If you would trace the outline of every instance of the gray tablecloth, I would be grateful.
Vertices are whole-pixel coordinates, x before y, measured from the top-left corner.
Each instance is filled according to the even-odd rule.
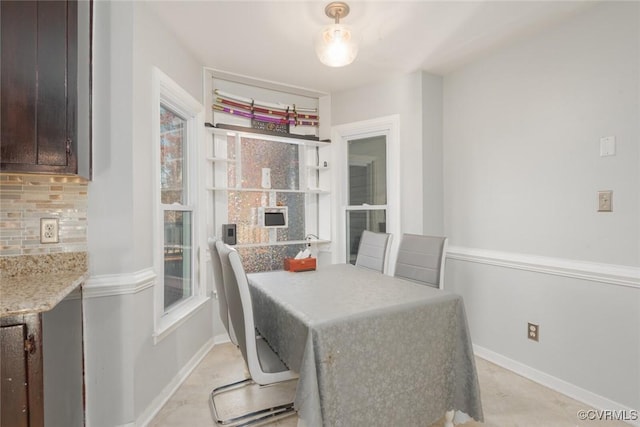
[[[295,403],[300,419],[300,426],[428,426],[442,417],[447,410],[459,410],[479,421],[483,420],[479,388],[463,302],[460,296],[353,266],[341,264],[322,267],[318,271],[297,273],[281,271],[249,274],[249,279],[257,328],[287,365],[300,374]]]

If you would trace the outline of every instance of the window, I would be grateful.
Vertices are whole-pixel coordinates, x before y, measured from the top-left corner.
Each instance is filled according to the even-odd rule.
[[[190,204],[188,186],[189,181],[186,175],[189,162],[187,145],[189,137],[186,126],[187,120],[161,102],[160,107],[160,176],[161,208],[163,215],[164,242],[163,247],[164,271],[164,296],[163,306],[165,311],[174,305],[193,295],[193,252],[192,248],[193,224],[193,208]]]
[[[194,237],[198,235],[197,200],[197,151],[198,135],[202,130],[202,107],[185,91],[160,71],[156,69],[154,73],[155,89],[153,112],[154,140],[157,187],[155,225],[156,252],[154,262],[157,275],[156,294],[156,338],[160,338],[167,334],[192,312],[206,301],[204,285],[198,282],[197,260],[199,240]]]
[[[336,249],[335,262],[355,263],[361,236],[364,230],[390,233],[395,236],[400,236],[400,204],[398,187],[399,179],[399,116],[391,116],[377,119],[337,126],[332,131],[332,139],[340,144],[340,162],[342,166],[336,181],[341,184],[335,189],[338,200],[338,218],[344,218],[338,221],[336,241],[341,242]],[[397,245],[397,240],[392,238],[389,265],[394,266],[396,254],[393,247]]]
[[[378,135],[370,137],[347,140],[348,174],[348,204],[346,209],[347,253],[347,262],[355,264],[361,236],[364,230],[376,232],[386,232],[387,186],[386,135]]]
[[[317,224],[317,194],[308,191],[310,187],[318,189],[317,178],[311,185],[309,176],[319,173],[317,165],[318,149],[312,145],[307,146],[287,137],[282,137],[224,131],[220,132],[212,131],[213,139],[208,157],[220,160],[212,163],[213,167],[210,176],[213,211],[211,228],[214,234],[222,230],[223,224],[234,224],[236,228],[236,249],[242,257],[245,270],[249,273],[282,269],[284,259],[293,257],[307,247],[305,237],[309,235],[319,235]],[[265,168],[269,171],[267,189],[263,189]]]

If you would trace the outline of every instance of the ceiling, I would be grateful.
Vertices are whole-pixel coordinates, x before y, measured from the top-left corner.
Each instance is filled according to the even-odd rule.
[[[169,1],[147,0],[148,4],[203,65],[218,70],[326,93],[337,92],[420,70],[443,75],[491,51],[549,27],[594,4],[588,1],[348,1],[351,11],[341,22],[352,27],[359,37],[360,45],[358,57],[350,66],[333,69],[320,63],[314,52],[314,37],[321,27],[332,22],[323,11],[328,1]]]

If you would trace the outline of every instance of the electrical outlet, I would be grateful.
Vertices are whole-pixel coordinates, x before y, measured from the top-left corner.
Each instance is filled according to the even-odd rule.
[[[528,338],[537,342],[539,341],[539,325],[530,323],[528,323],[527,332]]]
[[[57,218],[41,218],[40,237],[41,243],[59,243],[59,237],[58,233],[59,229],[59,223]]]
[[[598,212],[612,212],[612,193],[611,189],[606,191],[598,191]]]

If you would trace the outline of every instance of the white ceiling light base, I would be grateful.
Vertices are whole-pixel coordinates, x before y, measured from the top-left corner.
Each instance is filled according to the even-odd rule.
[[[350,28],[340,23],[340,19],[348,15],[350,10],[348,5],[343,2],[332,2],[325,7],[325,12],[327,16],[335,20],[334,24],[323,27],[316,40],[316,52],[321,62],[326,65],[333,67],[340,67],[345,66],[353,62],[357,55],[358,51],[358,47]]]

